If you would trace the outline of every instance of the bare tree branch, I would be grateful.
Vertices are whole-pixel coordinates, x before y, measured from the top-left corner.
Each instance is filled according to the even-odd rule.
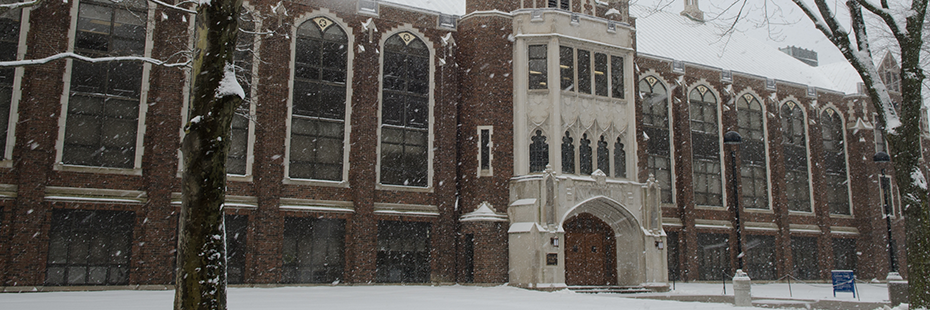
[[[40,59],[35,59],[11,61],[0,61],[0,67],[16,67],[40,65],[49,63],[57,60],[70,58],[92,63],[130,61],[139,61],[165,67],[185,67],[189,65],[191,61],[176,63],[172,63],[148,57],[130,56],[98,57],[97,58],[84,56],[71,52],[63,52],[65,53],[60,53]]]
[[[158,5],[182,11],[191,14],[196,14],[198,13],[194,10],[188,9],[181,7],[180,6],[180,5],[192,3],[194,2],[188,1],[181,2],[176,5],[169,4],[159,0],[148,0]]]
[[[891,33],[899,42],[904,39],[904,34],[899,27],[899,25],[892,14],[887,11],[887,1],[885,0],[882,1],[882,6],[885,8],[880,8],[875,6],[867,0],[849,0],[858,2],[862,7],[874,14],[883,20],[887,26],[891,31]]]

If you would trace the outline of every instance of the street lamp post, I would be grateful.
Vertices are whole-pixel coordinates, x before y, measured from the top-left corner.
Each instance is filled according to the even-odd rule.
[[[730,155],[732,179],[733,199],[733,210],[735,215],[736,247],[737,252],[738,268],[733,278],[734,298],[734,304],[738,307],[752,307],[751,290],[751,280],[747,274],[743,271],[743,257],[740,216],[738,186],[739,174],[737,170],[736,155],[736,150],[741,142],[741,137],[739,133],[735,131],[729,131],[724,134],[724,145],[731,145]]]
[[[724,134],[724,144],[733,146],[730,151],[731,170],[732,176],[733,198],[733,208],[735,215],[736,245],[738,264],[738,269],[743,270],[743,256],[741,234],[740,210],[739,206],[738,183],[738,175],[735,148],[739,146],[741,142],[741,137],[739,133],[735,131],[729,131]]]
[[[889,273],[897,273],[897,265],[894,250],[894,242],[892,234],[891,218],[892,214],[891,206],[888,200],[889,200],[888,193],[889,195],[888,182],[885,182],[885,169],[882,165],[881,172],[881,176],[879,180],[881,192],[881,198],[886,225],[888,242],[887,246],[889,257]],[[878,151],[873,157],[873,162],[880,164],[890,162],[890,157],[886,152]]]

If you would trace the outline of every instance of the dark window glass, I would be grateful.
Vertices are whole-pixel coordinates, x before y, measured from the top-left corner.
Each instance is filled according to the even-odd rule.
[[[561,151],[562,163],[562,172],[568,174],[574,174],[575,170],[574,169],[575,164],[574,155],[574,146],[573,139],[568,131],[566,131],[564,136],[562,139]]]
[[[16,60],[20,33],[21,17],[21,9],[10,10],[0,15],[0,61],[9,61]],[[15,68],[0,68],[0,157],[4,157],[7,142],[7,138],[9,127],[10,109],[11,109]]]
[[[817,245],[817,239],[813,237],[791,237],[791,247],[793,262],[793,269],[792,273],[795,278],[803,280],[817,280],[821,279],[820,274],[819,259],[819,249]]]
[[[133,168],[135,164],[136,146],[143,65],[137,62],[113,62],[89,63],[75,60],[72,65],[70,92],[65,130],[63,159],[64,164],[119,168]],[[133,0],[119,5],[84,2],[80,3],[74,50],[79,54],[91,57],[122,56],[143,56],[145,43],[146,9],[144,2],[140,5]]]
[[[590,52],[585,50],[577,50],[578,84],[578,89],[580,93],[590,94],[592,86],[591,77],[591,59]]]
[[[549,162],[549,147],[545,136],[543,136],[541,130],[537,130],[535,136],[531,137],[532,142],[530,145],[530,172],[540,172],[545,170]]]
[[[610,161],[609,154],[608,144],[605,140],[604,136],[601,136],[599,141],[597,143],[597,168],[610,177],[610,170],[609,165]]]
[[[741,203],[745,208],[768,209],[768,188],[764,132],[764,114],[761,104],[754,96],[747,94],[737,99],[737,107],[738,129],[742,136],[742,141],[740,145],[741,177],[742,192]]]
[[[844,136],[843,123],[841,118],[835,110],[828,109],[821,113],[821,124],[824,155],[825,185],[826,199],[831,214],[850,215],[851,211],[849,201]]]
[[[807,155],[804,116],[799,106],[793,102],[786,102],[781,109],[781,125],[783,144],[783,154],[786,171],[786,191],[789,211],[798,211],[811,212],[811,207],[809,189],[809,178],[807,164],[808,153]]]
[[[225,223],[227,263],[227,280],[229,284],[239,284],[244,283],[244,274],[246,262],[246,237],[248,225],[248,216],[244,215],[225,215],[224,219]]]
[[[744,259],[744,266],[751,279],[768,280],[775,280],[777,275],[776,270],[775,241],[775,236],[751,235],[746,235],[743,246],[745,254]]]
[[[293,178],[341,181],[343,176],[346,105],[346,87],[348,44],[345,32],[330,20],[324,17],[318,17],[305,22],[298,28],[295,55],[295,71],[291,120],[289,162],[288,177]]]
[[[129,280],[130,254],[135,213],[126,211],[107,211],[65,210],[53,209],[49,237],[49,243],[45,285],[127,285]]]
[[[619,137],[618,137],[614,145],[614,177],[623,178],[627,178],[626,171],[626,154],[625,150],[624,145]]]
[[[330,283],[342,279],[344,270],[345,220],[337,219],[297,218],[285,218],[284,225],[284,234],[282,254],[283,260],[283,283]]]
[[[733,277],[730,273],[730,262],[728,234],[699,233],[697,237],[698,241],[699,280],[718,280]]]
[[[570,91],[574,90],[574,48],[561,46],[560,49],[560,78],[561,82],[560,84],[561,90],[566,91]]]
[[[722,186],[720,160],[719,139],[717,116],[717,100],[713,93],[705,86],[701,85],[692,90],[689,95],[690,109],[690,117],[692,145],[692,159],[694,198],[696,205],[717,206],[722,206]]]
[[[569,10],[569,6],[570,2],[569,1],[571,0],[561,0],[560,5],[560,9],[567,10]]]
[[[624,98],[625,89],[624,88],[624,69],[623,57],[611,56],[611,76],[612,84],[611,82],[612,95],[610,95],[614,98]]]
[[[644,133],[648,138],[646,142],[647,162],[648,173],[653,175],[659,184],[661,191],[661,202],[666,203],[672,203],[672,187],[671,164],[670,156],[671,152],[668,107],[668,93],[666,87],[653,76],[648,76],[640,81],[639,88],[642,99]]]
[[[529,89],[547,89],[547,49],[546,45],[530,45],[528,48],[528,61]]]
[[[430,224],[425,222],[378,221],[378,248],[377,259],[376,282],[383,283],[424,283],[430,280]]]
[[[834,258],[834,270],[857,270],[857,262],[856,239],[845,239],[835,238],[832,242]]]
[[[608,58],[606,54],[595,53],[594,64],[594,74],[595,94],[599,96],[608,96],[608,81],[607,70],[608,66],[607,61]]]
[[[593,171],[593,156],[592,152],[591,141],[587,138],[587,134],[585,133],[580,141],[579,150],[579,169],[580,174],[585,175],[590,175]]]
[[[247,166],[250,118],[250,112],[253,60],[254,56],[253,49],[254,42],[255,24],[250,13],[243,7],[239,17],[239,31],[234,60],[237,80],[245,92],[245,97],[235,111],[230,138],[230,146],[226,164],[227,174],[234,175],[244,175],[248,173]]]
[[[382,96],[381,159],[381,184],[427,187],[428,178],[429,92],[430,53],[423,41],[407,31],[393,36],[385,42],[384,55],[384,86]]]
[[[491,144],[490,129],[482,129],[480,132],[480,158],[481,160],[480,167],[485,170],[490,169],[490,162]]]

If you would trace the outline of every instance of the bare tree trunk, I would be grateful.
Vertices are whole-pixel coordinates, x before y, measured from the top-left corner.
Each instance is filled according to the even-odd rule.
[[[221,85],[232,74],[232,66],[238,31],[238,16],[243,0],[214,0],[204,1],[198,6],[195,35],[196,49],[192,67],[191,116],[182,145],[184,168],[182,180],[182,191],[183,197],[179,228],[176,286],[174,309],[186,309],[226,309],[226,254],[223,205],[225,200],[226,172],[225,164],[227,156],[233,115],[242,98],[225,90]]]

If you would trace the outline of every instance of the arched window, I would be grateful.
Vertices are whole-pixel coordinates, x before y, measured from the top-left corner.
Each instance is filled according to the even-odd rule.
[[[647,137],[646,145],[648,173],[653,175],[659,184],[663,203],[672,203],[672,184],[670,155],[671,151],[668,106],[668,95],[667,88],[653,76],[649,76],[638,82],[643,102],[642,104],[644,133]]]
[[[834,109],[827,109],[821,113],[821,122],[823,142],[826,192],[826,199],[831,214],[846,215],[851,215],[849,200],[847,176],[847,166],[845,152],[843,121],[839,114]]]
[[[531,139],[532,143],[530,145],[530,172],[540,172],[545,170],[549,162],[549,148],[546,136],[542,135],[541,130],[537,130],[535,134]]]
[[[562,165],[562,172],[566,174],[574,174],[574,148],[573,139],[570,135],[570,131],[566,131],[564,136],[562,139],[561,149]]]
[[[609,176],[611,171],[610,172],[609,165],[610,161],[609,154],[608,144],[605,140],[604,136],[601,136],[599,141],[597,143],[597,168]]]
[[[332,21],[325,17],[318,17],[301,24],[297,31],[297,39],[295,53],[294,83],[290,130],[289,171],[287,175],[291,178],[341,181],[343,177],[344,140],[345,136],[347,64],[348,46],[346,33]]]
[[[424,187],[428,186],[429,119],[430,51],[421,39],[409,32],[401,32],[385,40],[383,66],[383,84],[381,116],[381,149],[380,176],[382,184]]]
[[[593,171],[593,160],[591,142],[588,138],[586,132],[580,141],[579,150],[579,173],[582,175],[590,175]]]
[[[251,104],[252,77],[254,53],[255,23],[251,14],[243,7],[239,17],[238,25],[241,30],[238,35],[234,59],[237,80],[243,88],[245,96],[240,105],[235,112],[232,124],[230,143],[230,147],[226,162],[227,174],[234,175],[248,175],[248,158]]]
[[[720,161],[719,138],[717,115],[717,98],[705,85],[699,85],[689,92],[691,133],[692,141],[692,161],[694,200],[697,205],[714,206],[722,206],[722,185]]]
[[[618,137],[614,145],[614,177],[621,178],[626,178],[626,153],[624,148],[624,144],[622,143],[620,138]]]
[[[786,169],[786,191],[789,211],[812,212],[809,191],[809,180],[807,159],[806,138],[804,116],[799,105],[794,102],[790,101],[781,106],[781,128],[782,132],[784,164]]]
[[[764,135],[764,116],[761,104],[757,98],[749,94],[745,94],[737,100],[737,107],[738,129],[742,136],[742,141],[740,145],[741,177],[742,194],[741,201],[742,206],[746,208],[769,209],[768,195],[765,140]]]

